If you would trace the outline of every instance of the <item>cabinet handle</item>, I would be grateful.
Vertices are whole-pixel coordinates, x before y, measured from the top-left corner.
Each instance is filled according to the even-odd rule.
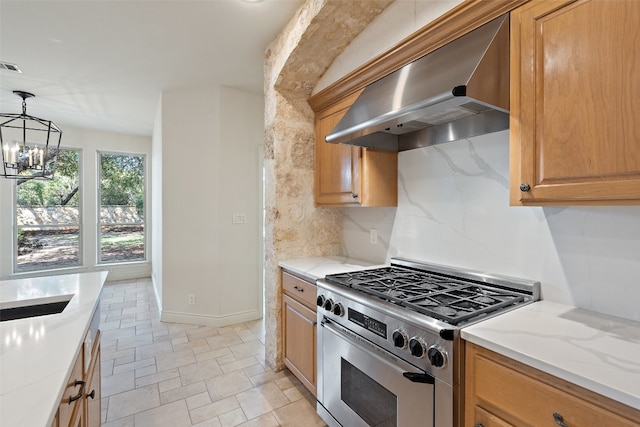
[[[95,399],[95,389],[90,392],[90,393],[86,395],[86,398],[90,398],[89,397],[92,399]]]
[[[300,288],[296,285],[295,287],[294,285],[294,289],[300,292],[304,292],[304,288]]]
[[[75,380],[74,386],[76,386],[81,385],[80,390],[78,394],[74,396],[70,396],[69,399],[69,404],[81,398],[84,393],[84,389],[86,382],[84,381],[79,380]]]
[[[527,183],[523,183],[520,185],[520,189],[522,192],[526,192],[530,191],[531,188],[529,184]]]
[[[483,427],[485,426],[481,423],[476,423],[478,424],[474,424],[474,427]]]
[[[352,193],[352,197],[353,199],[357,199],[358,198],[358,194],[354,193]]]
[[[562,415],[558,413],[553,413],[553,416],[555,423],[561,427],[569,427],[568,425],[564,423],[564,420]]]

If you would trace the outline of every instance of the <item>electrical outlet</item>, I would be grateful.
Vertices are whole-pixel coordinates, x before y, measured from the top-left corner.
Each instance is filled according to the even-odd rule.
[[[376,229],[370,229],[370,243],[373,244],[377,244],[377,238],[378,238]]]
[[[188,304],[191,305],[195,305],[196,303],[196,298],[195,294],[188,294]]]
[[[247,214],[237,213],[232,215],[232,223],[235,224],[245,224],[247,221]]]

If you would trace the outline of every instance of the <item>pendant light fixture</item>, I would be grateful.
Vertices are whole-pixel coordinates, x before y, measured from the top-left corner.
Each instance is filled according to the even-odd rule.
[[[14,179],[52,179],[54,174],[54,166],[58,155],[62,132],[52,121],[31,116],[26,113],[26,99],[34,97],[32,93],[21,91],[12,91],[22,99],[22,114],[8,113],[0,113],[0,150],[2,154],[2,168],[0,172],[1,177]]]

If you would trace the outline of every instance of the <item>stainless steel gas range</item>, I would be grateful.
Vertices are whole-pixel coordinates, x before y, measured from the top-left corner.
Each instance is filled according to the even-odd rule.
[[[460,401],[463,358],[459,334],[460,328],[538,300],[540,285],[536,282],[402,259],[393,258],[389,267],[329,275],[317,281],[318,352],[317,357],[318,380],[317,391],[317,411],[328,425],[334,427],[378,426],[383,427],[450,427],[462,425]]]

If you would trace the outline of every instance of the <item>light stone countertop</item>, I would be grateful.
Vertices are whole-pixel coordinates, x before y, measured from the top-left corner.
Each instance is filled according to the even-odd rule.
[[[548,301],[539,301],[461,329],[462,338],[528,365],[640,410],[640,323]],[[366,262],[342,257],[316,257],[280,261],[279,266],[293,273],[312,281],[330,274],[380,267]]]
[[[640,410],[640,323],[548,301],[539,301],[461,329],[462,338],[493,351]]]
[[[0,308],[14,307],[28,301],[32,303],[46,301],[61,295],[74,295],[62,313],[0,322],[0,425],[16,427],[48,426],[52,424],[68,377],[71,372],[76,355],[82,345],[92,317],[99,305],[99,297],[108,272],[93,272],[65,275],[0,281]]]
[[[284,269],[312,281],[323,278],[328,274],[334,274],[360,270],[380,267],[384,265],[374,264],[365,261],[342,257],[311,257],[309,258],[303,258],[280,261],[278,265]]]

